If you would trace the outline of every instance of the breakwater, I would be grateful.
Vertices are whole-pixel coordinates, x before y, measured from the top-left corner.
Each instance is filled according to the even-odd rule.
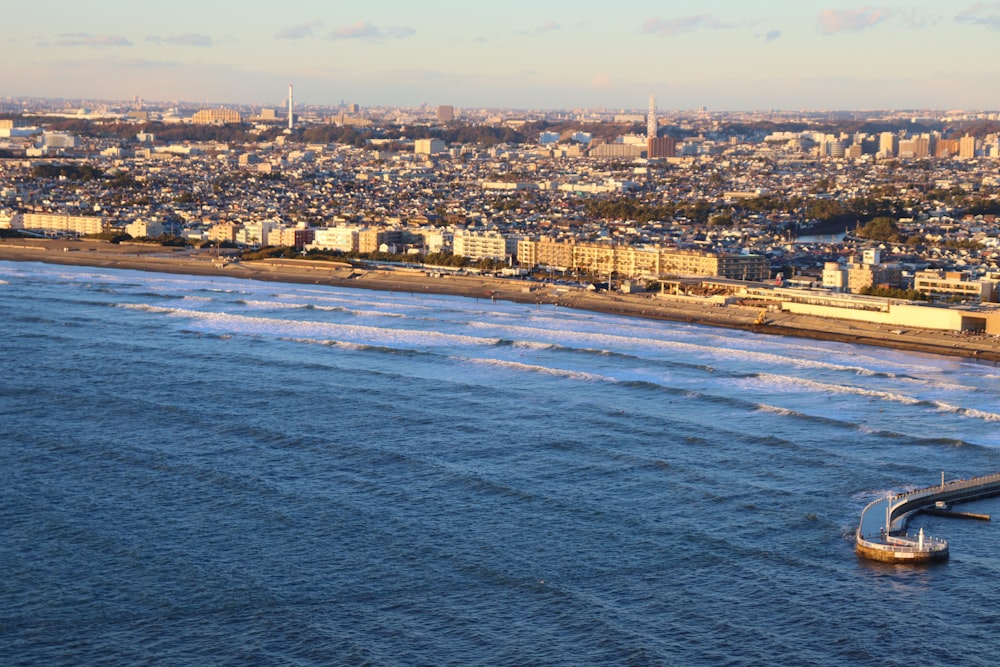
[[[938,506],[1000,495],[1000,472],[989,475],[947,482],[942,479],[941,484],[895,495],[891,494],[872,502],[864,508],[856,535],[856,552],[863,557],[884,562],[929,562],[946,560],[950,555],[947,540],[924,535],[922,529],[916,536],[905,533],[908,521],[915,513]]]

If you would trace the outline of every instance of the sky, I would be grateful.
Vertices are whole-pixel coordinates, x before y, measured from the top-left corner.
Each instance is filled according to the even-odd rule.
[[[838,109],[1000,109],[1000,2],[908,0],[882,5],[826,0],[601,0],[509,0],[487,3],[399,0],[336,1],[322,0],[175,0],[152,3],[110,0],[45,0],[39,3],[17,2],[3,10],[0,97],[51,97],[118,100],[133,99],[282,106],[292,82],[297,104],[403,106],[451,104],[461,108],[564,109],[644,109],[651,93],[663,111],[707,108],[712,111]]]

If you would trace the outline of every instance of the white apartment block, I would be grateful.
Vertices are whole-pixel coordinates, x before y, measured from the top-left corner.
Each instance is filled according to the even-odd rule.
[[[154,238],[163,235],[164,231],[163,223],[156,221],[141,221],[137,220],[126,225],[125,230],[133,239],[142,238]]]
[[[316,229],[314,240],[307,248],[348,252],[357,252],[359,248],[359,228],[339,226]]]
[[[455,231],[453,242],[453,254],[475,260],[489,259],[506,260],[508,256],[517,254],[517,238],[508,238],[498,232],[472,232],[464,230]]]

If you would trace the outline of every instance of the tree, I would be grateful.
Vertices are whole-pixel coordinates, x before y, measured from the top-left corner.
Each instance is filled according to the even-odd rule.
[[[900,238],[900,234],[898,225],[894,219],[886,217],[876,217],[859,230],[856,235],[862,238],[875,241],[899,242]]]

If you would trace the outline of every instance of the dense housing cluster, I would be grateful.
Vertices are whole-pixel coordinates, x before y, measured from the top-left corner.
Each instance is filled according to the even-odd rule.
[[[569,275],[594,281],[658,281],[691,275],[747,281],[783,281],[786,285],[855,293],[879,289],[918,292],[931,300],[994,301],[999,275],[1000,120],[996,114],[741,114],[675,113],[656,118],[652,99],[649,114],[624,112],[508,112],[442,107],[413,109],[309,108],[287,118],[281,110],[254,108],[199,109],[107,107],[99,110],[71,109],[35,100],[0,119],[0,228],[38,233],[181,240],[187,243],[286,248],[296,252],[392,256],[438,264],[448,256],[469,264]]]

